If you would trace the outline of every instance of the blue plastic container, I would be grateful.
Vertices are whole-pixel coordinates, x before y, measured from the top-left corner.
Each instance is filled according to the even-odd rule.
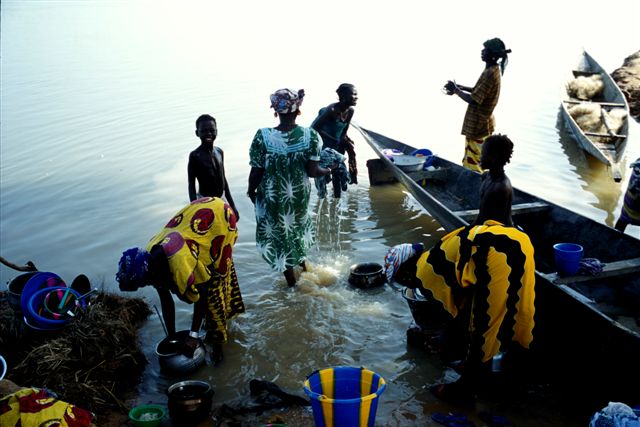
[[[558,243],[553,246],[554,252],[555,263],[558,274],[562,276],[569,276],[574,275],[578,272],[583,253],[583,247],[580,245],[572,243]]]
[[[41,289],[51,287],[59,286],[66,287],[65,283],[57,274],[49,272],[38,272],[29,279],[24,286],[20,295],[20,302],[22,313],[26,315],[28,311],[27,305],[34,293]]]
[[[58,287],[44,288],[39,290],[32,295],[27,305],[27,311],[24,313],[29,325],[39,329],[53,330],[61,328],[67,325],[70,320],[69,318],[57,319],[49,318],[45,308],[45,299],[47,294],[53,291],[62,290],[64,291],[68,288],[59,286]],[[72,289],[69,292],[74,294],[76,298],[81,297],[79,293]],[[80,301],[81,306],[85,306],[86,304],[83,299]]]
[[[417,149],[412,152],[411,155],[421,157],[426,157],[425,161],[423,165],[423,169],[427,169],[429,167],[433,165],[434,160],[434,156],[431,150],[427,149]]]
[[[373,427],[375,423],[375,417],[377,409],[379,396],[383,393],[386,387],[385,380],[379,375],[367,369],[358,367],[341,367],[325,368],[314,372],[308,376],[304,383],[304,391],[310,398],[316,427],[341,427],[362,426]]]

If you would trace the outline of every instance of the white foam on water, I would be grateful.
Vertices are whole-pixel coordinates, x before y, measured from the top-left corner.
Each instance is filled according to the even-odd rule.
[[[350,313],[356,316],[362,316],[366,317],[373,316],[385,316],[390,313],[386,304],[378,302],[367,302],[366,297],[356,302],[354,300],[354,305],[348,307]]]
[[[319,263],[311,263],[307,261],[307,272],[300,271],[296,287],[298,293],[329,301],[334,309],[348,313],[352,316],[368,318],[379,318],[389,315],[389,308],[386,303],[372,300],[347,284],[347,279],[351,262],[348,258],[342,255],[338,255],[327,259]]]

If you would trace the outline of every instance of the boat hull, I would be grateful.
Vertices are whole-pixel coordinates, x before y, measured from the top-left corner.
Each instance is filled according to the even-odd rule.
[[[615,181],[619,182],[622,177],[620,165],[627,142],[629,108],[628,103],[624,95],[610,75],[586,52],[582,53],[572,73],[568,78],[572,79],[578,75],[588,75],[597,74],[601,76],[603,84],[603,91],[601,96],[591,101],[583,101],[570,96],[564,84],[561,89],[561,110],[566,127],[583,150],[604,164],[611,167],[611,172]],[[577,104],[589,105],[594,103],[600,105],[602,109],[609,110],[613,108],[623,108],[627,114],[622,126],[616,133],[612,132],[600,136],[588,135],[580,127],[568,111],[570,107]]]
[[[621,394],[635,392],[640,381],[640,331],[640,240],[519,189],[513,189],[513,221],[529,235],[535,250],[536,274],[536,307],[534,341],[531,349],[540,375],[548,375],[556,379],[562,377],[575,383],[586,380],[619,390]],[[474,221],[479,203],[481,175],[441,158],[436,158],[433,164],[437,170],[417,173],[405,173],[385,157],[381,150],[392,148],[409,155],[416,148],[355,125],[388,169],[448,232]],[[571,242],[583,245],[586,257],[595,258],[606,264],[605,270],[597,277],[578,276],[563,278],[557,275],[554,260],[553,243]]]

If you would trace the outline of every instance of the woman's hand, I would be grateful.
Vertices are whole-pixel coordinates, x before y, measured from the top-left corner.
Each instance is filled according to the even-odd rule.
[[[256,191],[250,192],[252,191],[248,191],[247,194],[247,195],[250,199],[253,204],[255,205],[256,201]]]
[[[195,351],[200,344],[200,340],[198,338],[190,337],[186,337],[181,348],[179,352],[189,358],[193,358]]]
[[[450,80],[444,85],[443,90],[444,88],[446,94],[449,95],[453,95],[455,92],[457,88],[457,84],[453,81]]]

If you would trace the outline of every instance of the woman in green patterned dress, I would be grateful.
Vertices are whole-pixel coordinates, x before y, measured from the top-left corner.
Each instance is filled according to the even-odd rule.
[[[304,90],[294,92],[288,89],[280,89],[270,96],[271,106],[280,122],[275,128],[260,128],[255,135],[250,148],[250,171],[247,194],[255,205],[256,221],[256,244],[259,252],[272,268],[283,273],[289,286],[294,286],[296,281],[292,267],[299,265],[306,271],[305,262],[308,250],[315,241],[315,232],[308,210],[311,188],[309,177],[322,176],[331,173],[331,167],[323,168],[319,166],[320,154],[322,143],[321,137],[315,130],[299,126],[295,123],[304,95]]]

